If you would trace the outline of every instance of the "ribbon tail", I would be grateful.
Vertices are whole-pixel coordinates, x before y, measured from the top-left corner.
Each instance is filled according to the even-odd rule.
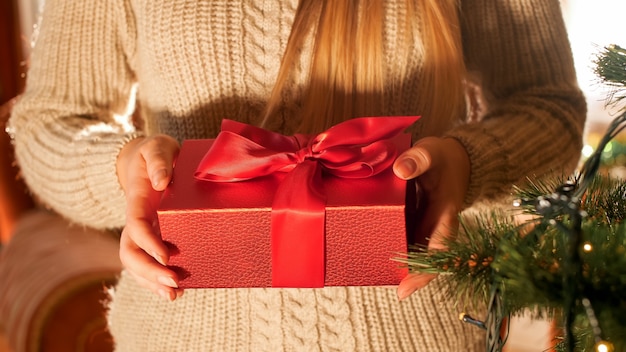
[[[325,205],[326,201],[323,190],[321,170],[317,162],[306,160],[288,173],[276,192],[272,208],[271,235],[272,261],[272,287],[323,287],[325,279]]]

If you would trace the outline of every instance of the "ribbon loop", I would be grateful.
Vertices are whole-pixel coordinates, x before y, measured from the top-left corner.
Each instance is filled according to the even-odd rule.
[[[334,126],[324,132],[314,136],[299,134],[289,137],[259,128],[230,120],[223,120],[221,131],[210,149],[199,164],[195,174],[196,179],[218,182],[234,182],[248,180],[278,172],[287,172],[276,192],[272,206],[271,236],[272,256],[272,281],[274,287],[324,287],[325,251],[324,243],[326,198],[323,191],[322,171],[339,177],[352,178],[371,177],[390,167],[397,156],[397,151],[390,139],[401,133],[419,118],[414,116],[400,117],[369,117],[352,119]]]
[[[306,160],[311,160],[315,159],[313,152],[310,147],[307,146],[298,150],[294,155],[295,155],[295,162],[299,164],[305,161]]]

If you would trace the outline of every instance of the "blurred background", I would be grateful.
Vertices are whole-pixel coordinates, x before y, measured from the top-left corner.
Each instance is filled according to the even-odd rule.
[[[617,110],[605,108],[605,98],[609,92],[599,82],[593,71],[592,63],[595,56],[602,47],[611,44],[626,46],[626,33],[623,29],[623,15],[626,11],[626,0],[562,0],[564,15],[568,28],[580,85],[587,97],[589,109],[585,138],[586,144],[583,154],[590,154]],[[0,0],[0,105],[9,101],[23,90],[30,47],[37,34],[37,24],[41,7],[44,0]],[[548,350],[552,344],[553,330],[550,322],[520,318],[513,321],[511,337],[507,345],[507,352],[535,352]],[[606,171],[618,177],[626,177],[626,139],[620,135],[604,149],[604,166]],[[0,330],[0,352],[5,351],[3,338]],[[7,209],[0,209],[0,232],[3,225],[2,213]],[[0,233],[3,239],[8,238],[6,233]]]
[[[615,44],[626,47],[626,32],[623,28],[623,15],[626,9],[626,3],[622,0],[562,0],[565,18],[568,28],[578,76],[578,80],[587,98],[589,111],[586,132],[586,145],[583,151],[583,157],[590,155],[605,131],[608,123],[614,118],[618,111],[618,107],[606,108],[604,102],[610,90],[600,84],[593,70],[593,61],[599,50],[608,45]],[[626,140],[625,135],[621,134],[606,146],[603,155],[603,166],[605,171],[617,177],[626,178]]]
[[[36,25],[40,7],[43,3],[43,0],[4,0],[0,2],[0,54],[0,88],[0,105],[14,97],[23,88],[25,75],[26,61],[37,26]]]

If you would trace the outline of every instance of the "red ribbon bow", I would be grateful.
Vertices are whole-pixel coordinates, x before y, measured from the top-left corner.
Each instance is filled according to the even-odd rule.
[[[397,151],[390,139],[401,133],[419,118],[413,116],[399,117],[369,117],[352,119],[334,126],[326,131],[314,136],[300,135],[286,136],[256,127],[227,119],[223,120],[220,133],[196,170],[195,178],[217,182],[236,182],[264,176],[277,172],[288,172],[276,191],[272,206],[271,231],[272,261],[272,286],[277,287],[323,287],[325,272],[325,207],[326,201],[322,179],[322,168],[326,173],[345,178],[363,178],[375,175],[391,166],[397,155]]]

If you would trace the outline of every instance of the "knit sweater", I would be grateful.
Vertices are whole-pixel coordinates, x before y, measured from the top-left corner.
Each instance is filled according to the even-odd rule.
[[[164,132],[178,139],[215,137],[223,117],[255,124],[271,92],[297,7],[297,0],[195,1],[112,0],[108,1],[47,0],[30,64],[26,91],[14,110],[9,129],[14,138],[17,159],[25,181],[40,201],[74,222],[101,229],[121,228],[125,221],[125,196],[116,176],[115,161],[123,145],[137,136]],[[111,298],[110,327],[120,351],[298,351],[303,350],[354,351],[470,351],[481,332],[457,322],[458,310],[440,295],[437,282],[399,303],[392,287],[337,287],[318,289],[245,289],[189,290],[174,303],[164,302],[124,273]],[[462,142],[472,163],[467,204],[503,195],[526,177],[556,171],[571,172],[576,165],[581,147],[586,108],[584,98],[577,85],[568,39],[557,0],[461,0],[460,13],[464,55],[471,79],[470,111],[480,117],[459,125],[453,117],[436,117],[450,120],[445,134]],[[403,1],[390,0],[385,3],[385,77],[390,80],[401,78],[406,89],[385,100],[384,115],[417,115],[415,86],[423,71],[419,51],[408,62],[397,57],[397,13],[404,12]],[[305,59],[286,91],[282,119],[270,127],[290,134],[298,124],[298,95],[307,84]],[[140,103],[143,126],[137,131],[128,123],[136,93]],[[413,130],[415,138],[435,134],[419,123]],[[398,78],[400,72],[411,73]]]

